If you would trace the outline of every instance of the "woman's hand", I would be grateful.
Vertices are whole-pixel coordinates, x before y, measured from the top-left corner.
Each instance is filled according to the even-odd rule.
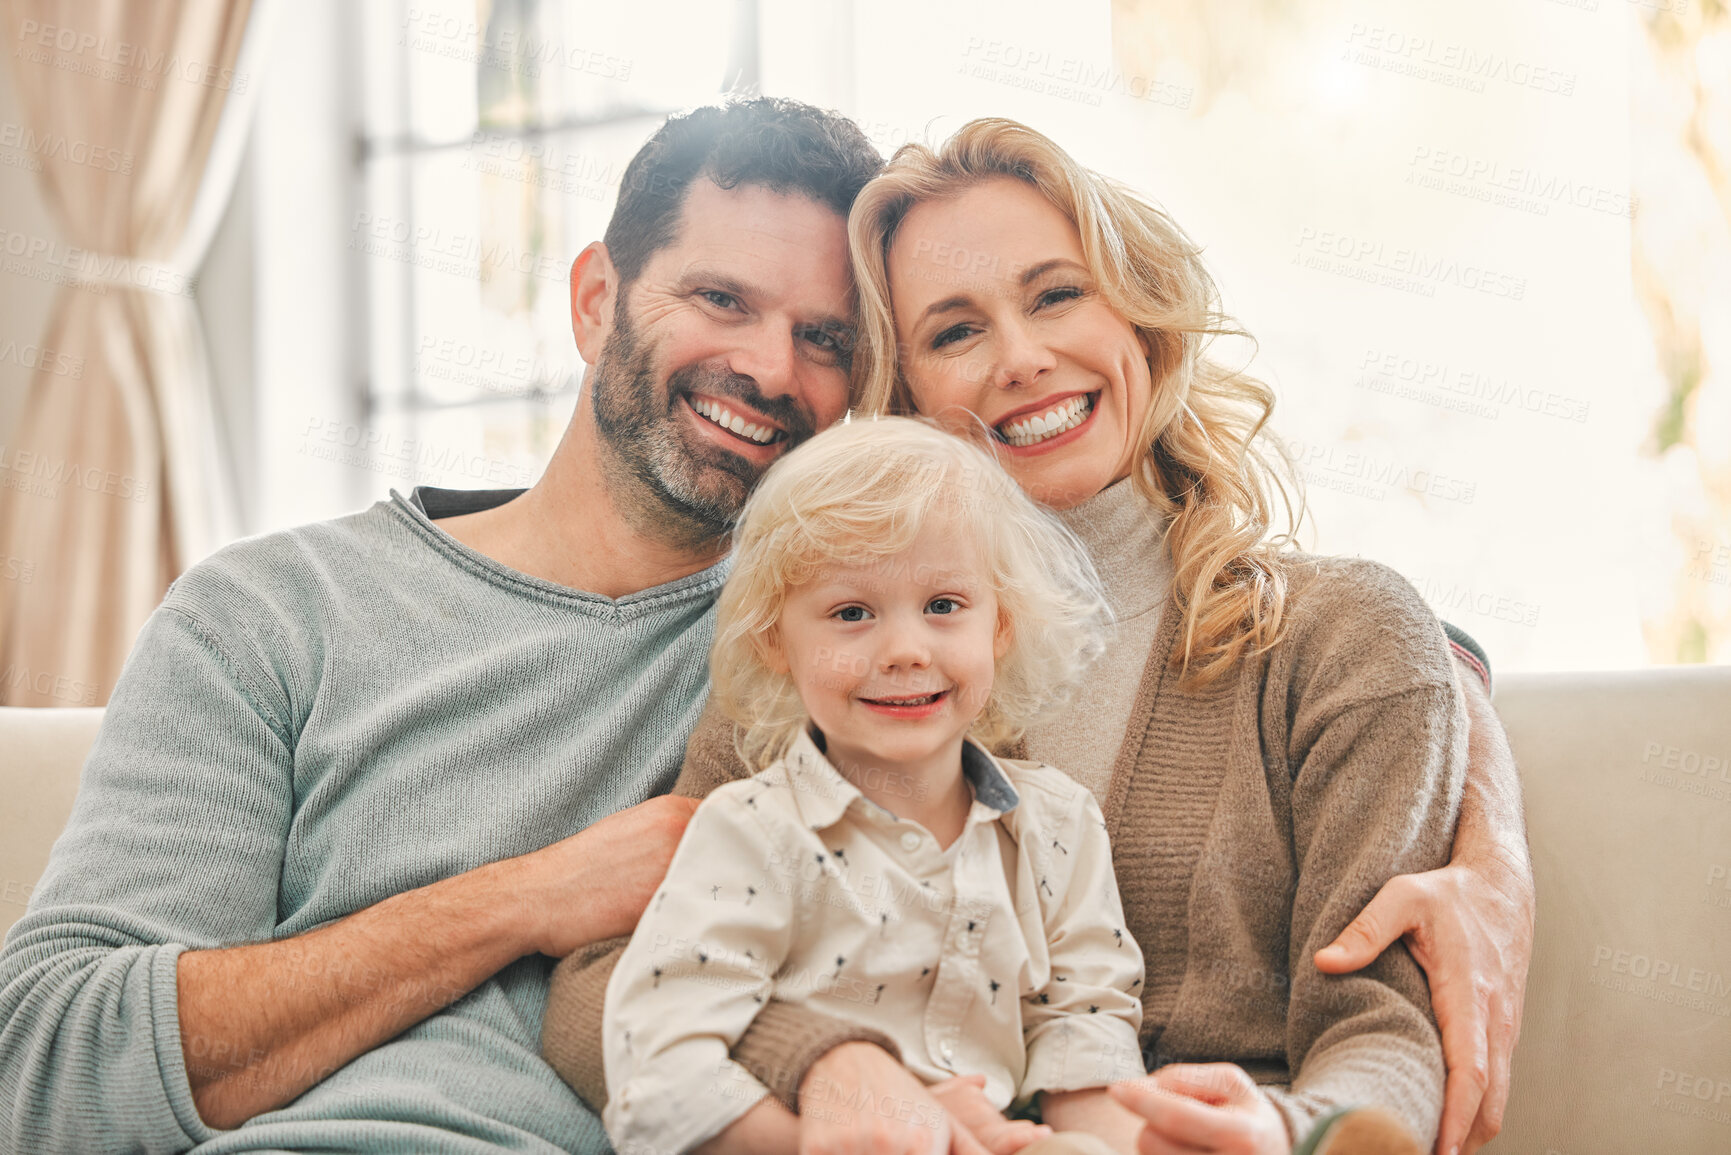
[[[954,1077],[932,1085],[928,1090],[949,1115],[952,1125],[965,1130],[993,1155],[1012,1155],[1032,1143],[1053,1133],[1051,1127],[1025,1120],[1008,1120],[984,1095],[985,1076],[975,1074]]]
[[[872,1043],[850,1042],[833,1048],[810,1066],[799,1087],[799,1155],[993,1155],[966,1127],[950,1119],[944,1107],[924,1085],[890,1054]]]
[[[1470,1154],[1499,1132],[1508,1095],[1510,1059],[1518,1036],[1533,939],[1533,897],[1530,873],[1492,859],[1458,859],[1440,870],[1392,878],[1334,942],[1313,956],[1318,969],[1331,975],[1353,971],[1367,965],[1403,935],[1413,956],[1427,975],[1448,1069],[1444,1110],[1436,1148],[1439,1155]]]
[[[1184,1155],[1205,1152],[1215,1155],[1291,1155],[1291,1144],[1283,1118],[1241,1067],[1227,1063],[1207,1064],[1171,1064],[1144,1078],[1121,1081],[1108,1088],[1114,1099],[1145,1121],[1136,1149],[1139,1155]]]

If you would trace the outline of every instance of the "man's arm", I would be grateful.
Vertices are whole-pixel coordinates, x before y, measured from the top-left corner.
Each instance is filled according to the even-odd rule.
[[[1493,709],[1483,665],[1456,650],[1455,660],[1469,719],[1468,766],[1451,862],[1444,869],[1392,879],[1332,944],[1316,955],[1318,969],[1337,975],[1362,968],[1402,936],[1427,975],[1449,1070],[1446,1103],[1436,1150],[1443,1155],[1457,1149],[1470,1153],[1499,1132],[1508,1094],[1510,1060],[1518,1036],[1533,935],[1535,896],[1517,769],[1503,729]]]
[[[556,957],[631,928],[662,875],[695,804],[683,799],[659,797],[612,816],[542,851],[490,865],[402,894],[311,932],[282,941],[183,953],[178,966],[179,1022],[189,1084],[201,1118],[211,1127],[229,1128],[290,1101],[346,1063],[452,1003],[516,959],[538,951]]]
[[[296,938],[274,942],[283,859],[293,811],[293,727],[288,692],[263,660],[250,653],[245,628],[220,629],[182,609],[173,594],[141,632],[84,771],[77,803],[27,911],[0,950],[0,1150],[82,1151],[122,1147],[182,1151],[253,1115],[288,1102],[331,1071],[453,1000],[517,955],[540,949],[555,953],[630,926],[670,856],[691,804],[662,799],[608,820],[552,848],[413,891]],[[578,889],[591,876],[602,879],[593,894]]]

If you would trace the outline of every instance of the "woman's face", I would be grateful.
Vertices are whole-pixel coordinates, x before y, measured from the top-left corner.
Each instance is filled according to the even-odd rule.
[[[924,202],[907,212],[888,254],[888,276],[903,371],[918,411],[956,429],[974,427],[976,417],[994,431],[1002,464],[1032,497],[1055,509],[1074,505],[1129,474],[1142,451],[1138,435],[1153,394],[1147,350],[1132,325],[1103,299],[1084,259],[1078,232],[1066,216],[1029,185],[1012,178],[994,178],[949,199]]]

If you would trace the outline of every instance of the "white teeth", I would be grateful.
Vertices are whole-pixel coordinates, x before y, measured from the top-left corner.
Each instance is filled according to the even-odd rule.
[[[725,429],[760,444],[767,444],[775,439],[777,432],[773,428],[750,423],[738,414],[716,403],[700,398],[692,398],[691,406],[707,419]]]
[[[1014,446],[1027,446],[1060,434],[1080,424],[1091,412],[1092,402],[1088,394],[1073,397],[1055,406],[1043,414],[1002,424],[998,428],[1005,441]]]

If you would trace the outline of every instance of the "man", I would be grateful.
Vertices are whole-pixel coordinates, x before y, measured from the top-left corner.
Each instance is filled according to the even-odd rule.
[[[669,120],[629,165],[604,243],[585,248],[571,271],[573,335],[591,371],[570,428],[541,481],[525,493],[418,490],[349,517],[236,544],[181,577],[139,637],[86,768],[73,818],[0,961],[0,1150],[606,1150],[599,1122],[538,1056],[540,1025],[552,960],[630,929],[660,878],[693,804],[665,796],[704,700],[714,597],[726,575],[726,532],[752,484],[775,458],[845,412],[852,303],[844,237],[847,206],[882,161],[851,121],[790,102],[756,99]],[[894,1064],[856,1033],[761,1042],[764,1063],[816,1057],[832,1080]],[[1405,912],[1372,905],[1376,927],[1348,952],[1359,966],[1413,924]],[[1443,964],[1467,967],[1467,951],[1439,944]]]

